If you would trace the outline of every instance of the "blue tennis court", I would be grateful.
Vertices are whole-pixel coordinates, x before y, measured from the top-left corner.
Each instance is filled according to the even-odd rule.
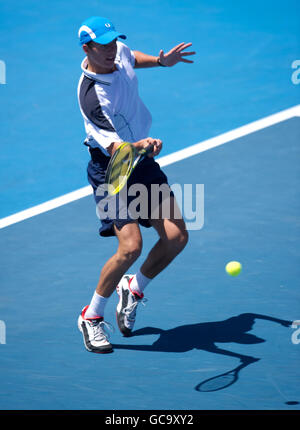
[[[298,58],[300,45],[299,6],[296,2],[265,2],[264,10],[257,0],[236,7],[235,2],[209,1],[155,1],[142,3],[132,0],[99,6],[98,2],[62,1],[1,3],[0,33],[3,37],[13,31],[13,37],[0,47],[0,58],[6,65],[5,84],[1,84],[1,221],[15,214],[87,186],[86,169],[88,154],[83,145],[84,131],[78,107],[76,90],[83,55],[77,43],[77,30],[82,20],[91,15],[109,16],[119,29],[127,34],[129,46],[155,55],[162,47],[169,48],[182,41],[191,42],[197,53],[195,63],[168,70],[138,70],[141,96],[153,114],[152,134],[163,139],[164,145],[161,162],[171,184],[203,184],[203,222],[198,229],[190,229],[187,249],[144,290],[148,303],[140,307],[133,337],[125,338],[119,333],[115,319],[117,293],[113,295],[107,307],[106,320],[114,325],[115,331],[110,338],[115,352],[105,355],[87,353],[77,326],[78,314],[91,299],[102,265],[117,248],[116,238],[99,238],[93,196],[87,195],[16,222],[8,222],[1,228],[0,355],[1,368],[0,410],[300,410],[299,367],[300,337],[297,324],[300,319],[300,297],[298,283],[300,272],[300,174],[299,163],[300,121],[300,86],[292,81],[292,62]],[[143,229],[143,253],[131,272],[137,270],[156,240],[154,229]],[[238,277],[229,277],[224,266],[231,260],[239,260],[244,268]],[[154,30],[153,22],[163,23]]]

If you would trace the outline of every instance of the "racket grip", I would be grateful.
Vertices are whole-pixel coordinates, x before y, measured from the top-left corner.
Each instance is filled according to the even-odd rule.
[[[153,152],[154,148],[154,145],[149,145],[149,147],[145,148],[139,152],[141,155],[145,156]]]

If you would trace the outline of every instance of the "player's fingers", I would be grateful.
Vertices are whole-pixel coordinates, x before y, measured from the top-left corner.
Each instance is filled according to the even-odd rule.
[[[189,60],[182,58],[181,61],[182,62],[191,64],[195,62],[191,60]]]
[[[153,156],[158,155],[161,150],[162,146],[162,141],[159,139],[154,139],[154,141]]]
[[[192,46],[192,43],[182,43],[184,44],[180,44],[182,45],[177,47],[177,52],[180,52],[189,47]]]
[[[148,146],[153,146],[153,149],[155,149],[156,143],[156,139],[154,139],[150,137],[149,137],[145,139],[144,149],[146,149],[150,147]]]
[[[183,42],[179,44],[174,47],[173,50],[177,50],[184,46],[184,45],[187,43]]]
[[[174,52],[178,52],[178,51],[181,47],[185,45],[185,42],[181,43],[172,48],[169,52],[169,54],[173,53]]]
[[[162,147],[162,141],[160,140],[158,140],[156,144],[156,147],[158,151],[160,151]]]
[[[191,51],[187,52],[183,52],[182,51],[181,56],[187,56],[194,55],[197,53],[194,51]]]

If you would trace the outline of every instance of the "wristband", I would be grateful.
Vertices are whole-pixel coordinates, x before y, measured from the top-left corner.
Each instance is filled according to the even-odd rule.
[[[168,66],[164,65],[161,63],[159,57],[157,60],[158,65],[162,67],[166,67]]]

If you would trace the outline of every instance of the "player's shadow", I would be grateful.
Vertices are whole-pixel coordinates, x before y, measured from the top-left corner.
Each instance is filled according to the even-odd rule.
[[[114,349],[124,349],[159,352],[174,352],[181,353],[196,349],[232,357],[238,358],[240,362],[239,366],[229,372],[199,383],[195,388],[198,391],[216,391],[232,384],[238,379],[238,375],[241,369],[260,359],[250,356],[241,354],[220,348],[214,344],[219,343],[256,344],[265,342],[265,340],[247,332],[251,331],[256,319],[271,321],[289,327],[293,322],[271,317],[264,315],[249,313],[245,313],[219,322],[211,322],[183,325],[168,330],[152,327],[147,327],[134,331],[131,336],[140,336],[157,334],[160,337],[151,345],[131,345],[113,344]]]

